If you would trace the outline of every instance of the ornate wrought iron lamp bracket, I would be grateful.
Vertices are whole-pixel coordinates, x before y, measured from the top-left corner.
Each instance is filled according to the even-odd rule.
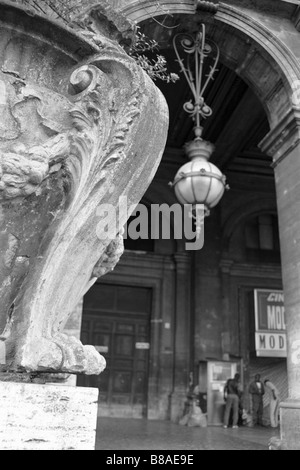
[[[201,29],[195,36],[185,33],[180,33],[174,36],[173,45],[176,56],[181,69],[192,92],[194,99],[194,104],[191,100],[183,105],[184,109],[192,118],[195,122],[194,132],[196,138],[201,138],[202,132],[202,128],[200,124],[202,118],[206,118],[212,115],[212,110],[205,102],[203,95],[210,81],[214,79],[214,75],[217,70],[217,66],[220,54],[218,46],[212,41],[206,39],[205,25],[201,23]],[[215,50],[215,55],[208,74],[203,78],[204,60],[213,53]],[[186,60],[180,56],[178,49],[179,43],[186,55]],[[192,64],[192,57],[194,60]]]

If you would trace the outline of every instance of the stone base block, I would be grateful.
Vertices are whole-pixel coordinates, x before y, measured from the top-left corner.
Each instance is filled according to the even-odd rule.
[[[300,400],[292,400],[290,399],[280,404],[280,419],[281,441],[281,450],[300,450]]]
[[[0,450],[94,450],[95,446],[98,400],[98,389],[94,388],[65,386],[58,385],[4,382],[0,382]]]

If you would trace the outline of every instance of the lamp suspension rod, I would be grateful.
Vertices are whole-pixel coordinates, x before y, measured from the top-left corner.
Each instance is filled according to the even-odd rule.
[[[217,65],[219,61],[219,47],[212,41],[210,41],[216,51],[216,55],[213,60],[213,65],[211,65],[204,84],[202,84],[205,58],[209,56],[213,51],[213,47],[206,41],[206,31],[205,26],[202,22],[201,30],[197,32],[195,36],[187,33],[179,33],[174,36],[173,41],[173,46],[178,62],[193,95],[194,99],[194,104],[190,101],[184,104],[184,110],[189,113],[195,122],[195,132],[196,138],[201,138],[202,129],[201,126],[201,117],[206,118],[212,114],[211,108],[207,106],[204,100],[203,95],[209,83],[213,78],[214,74],[217,70]],[[179,42],[187,56],[186,65],[178,51],[177,42]],[[191,57],[194,57],[194,64],[191,63]],[[194,71],[191,70],[193,64]]]

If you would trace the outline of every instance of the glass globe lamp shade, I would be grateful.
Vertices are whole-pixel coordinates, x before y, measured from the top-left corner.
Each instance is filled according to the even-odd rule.
[[[196,161],[189,162],[182,166],[174,178],[178,180],[174,187],[175,194],[179,202],[183,204],[204,204],[209,209],[214,208],[220,200],[224,194],[225,188],[222,178],[222,174],[216,166],[208,162],[198,160]]]
[[[187,144],[185,149],[187,154],[191,161],[183,165],[178,171],[173,182],[174,191],[178,201],[183,204],[193,204],[191,205],[203,204],[209,214],[210,209],[217,205],[224,193],[225,189],[227,189],[225,176],[221,172],[215,165],[207,161],[215,147],[210,143],[201,139],[196,139]]]

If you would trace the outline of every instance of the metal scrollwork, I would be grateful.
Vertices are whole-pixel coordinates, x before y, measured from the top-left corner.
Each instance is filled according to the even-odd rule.
[[[220,53],[217,45],[212,41],[206,39],[205,25],[203,23],[200,30],[195,37],[189,34],[180,33],[174,36],[173,43],[174,50],[176,54],[178,62],[192,92],[194,101],[190,100],[184,104],[183,108],[192,118],[195,122],[195,137],[201,137],[202,131],[200,123],[202,118],[206,118],[212,115],[212,110],[205,102],[203,95],[209,83],[213,78],[216,71]],[[213,56],[211,65],[209,67],[209,71],[204,78],[204,61],[209,55]],[[179,54],[178,45],[182,48],[186,56],[184,60]]]

